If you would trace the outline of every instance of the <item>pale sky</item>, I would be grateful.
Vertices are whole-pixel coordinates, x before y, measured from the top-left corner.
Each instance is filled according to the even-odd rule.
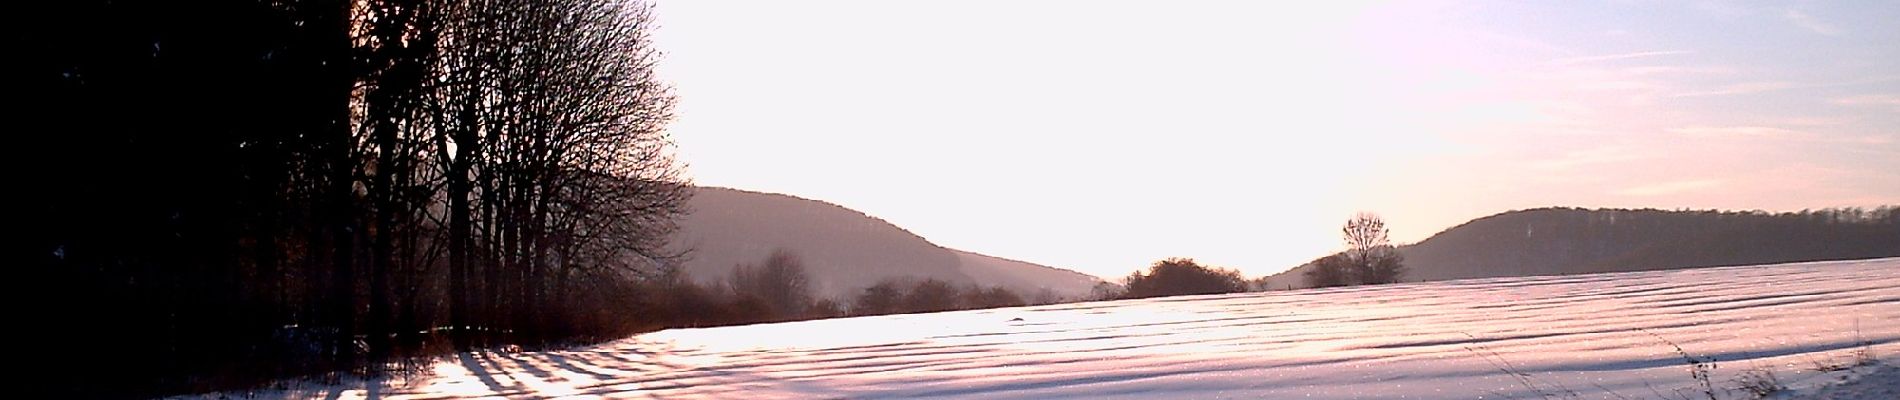
[[[1617,1],[1602,2],[784,1],[657,0],[664,78],[675,82],[681,103],[672,134],[696,184],[789,194],[837,203],[890,221],[940,245],[1118,278],[1165,257],[1188,257],[1255,276],[1277,272],[1340,249],[1339,226],[1357,210],[1383,214],[1397,242],[1414,242],[1464,221],[1509,210],[1551,206],[1770,210],[1900,204],[1900,24],[1900,2],[1755,2]]]

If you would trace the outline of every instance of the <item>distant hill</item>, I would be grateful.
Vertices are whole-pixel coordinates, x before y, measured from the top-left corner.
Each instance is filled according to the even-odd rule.
[[[734,265],[744,263],[757,264],[776,248],[787,248],[802,258],[812,278],[814,293],[820,297],[847,300],[861,289],[886,278],[934,278],[954,283],[1008,287],[1028,299],[1046,287],[1058,296],[1077,297],[1086,294],[1098,279],[1072,271],[945,248],[881,219],[831,203],[785,195],[702,186],[690,203],[693,213],[682,220],[676,244],[692,248],[691,258],[684,263],[684,269],[700,282],[717,282],[726,278]]]
[[[1399,249],[1411,270],[1405,281],[1423,281],[1487,277],[1573,274],[1889,257],[1900,256],[1900,213],[1892,206],[1871,211],[1845,210],[1773,214],[1754,212],[1685,211],[1610,209],[1547,208],[1507,212],[1470,221]],[[1302,287],[1306,265],[1264,279],[1268,288]]]

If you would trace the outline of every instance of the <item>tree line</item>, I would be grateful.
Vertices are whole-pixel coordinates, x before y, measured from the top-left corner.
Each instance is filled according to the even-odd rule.
[[[622,336],[644,323],[617,309],[638,304],[631,286],[677,256],[664,246],[691,193],[664,129],[673,116],[673,90],[653,74],[660,54],[649,37],[654,20],[650,4],[612,0],[231,0],[194,1],[84,0],[31,5],[22,31],[21,88],[34,101],[24,107],[23,184],[33,189],[26,206],[30,271],[50,286],[42,296],[62,307],[42,311],[44,342],[76,351],[56,360],[109,378],[70,386],[92,396],[131,396],[226,387],[283,375],[344,370],[374,372],[403,357],[500,344],[529,345]]]
[[[1359,213],[1348,220],[1341,229],[1346,246],[1345,251],[1316,259],[1304,274],[1308,287],[1326,287],[1399,283],[1408,271],[1403,258],[1389,242],[1389,231],[1381,217],[1370,213]],[[1169,258],[1154,263],[1145,270],[1137,270],[1117,283],[1101,282],[1093,289],[1090,298],[1094,300],[1133,299],[1168,296],[1234,293],[1255,290],[1271,290],[1263,285],[1264,277],[1259,280],[1247,280],[1236,270],[1202,265],[1189,258]]]
[[[662,276],[643,281],[641,309],[655,328],[703,327],[830,318],[979,309],[1056,303],[1062,299],[1044,296],[1026,299],[1020,294],[1000,286],[961,285],[933,278],[888,278],[858,290],[856,295],[843,299],[817,298],[803,259],[789,250],[779,249],[774,251],[760,263],[735,265],[725,281],[711,284],[699,284],[680,269],[668,269]]]

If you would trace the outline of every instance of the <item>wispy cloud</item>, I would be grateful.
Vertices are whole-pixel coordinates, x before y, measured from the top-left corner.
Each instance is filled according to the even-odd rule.
[[[1833,99],[1833,103],[1840,105],[1860,107],[1865,106],[1884,106],[1891,107],[1897,111],[1900,111],[1900,95],[1860,95]]]
[[[1845,34],[1843,30],[1830,24],[1824,22],[1799,10],[1789,9],[1783,14],[1787,19],[1794,24],[1819,34],[1831,36],[1841,36]]]
[[[1824,134],[1816,131],[1799,130],[1767,126],[1693,126],[1668,129],[1667,132],[1699,138],[1712,139],[1784,140],[1824,143],[1837,143],[1871,145],[1891,144],[1892,139],[1884,135],[1854,135],[1835,133]]]
[[[1672,97],[1692,97],[1715,96],[1746,94],[1773,91],[1794,88],[1799,86],[1789,82],[1768,81],[1770,82],[1746,82],[1721,86],[1713,89],[1678,93]]]
[[[1718,187],[1725,183],[1723,180],[1713,179],[1700,179],[1696,180],[1686,180],[1665,182],[1635,186],[1617,190],[1615,194],[1627,196],[1654,196],[1674,194],[1708,189]]]
[[[1626,79],[1622,80],[1596,80],[1579,82],[1573,86],[1579,90],[1588,91],[1618,91],[1641,90],[1657,90],[1665,87],[1662,83],[1647,80]]]
[[[1674,94],[1670,97],[1692,97],[1746,94],[1793,89],[1848,87],[1856,87],[1882,83],[1900,81],[1900,75],[1888,75],[1861,79],[1836,81],[1808,82],[1801,83],[1781,81],[1744,82],[1718,86],[1712,89],[1687,91]],[[1894,95],[1870,95],[1843,98],[1854,104],[1886,104],[1886,99],[1894,98]],[[1709,69],[1709,73],[1717,73],[1721,69]]]
[[[1877,135],[1866,135],[1855,138],[1856,141],[1862,144],[1873,145],[1888,145],[1896,143],[1895,134]]]
[[[1668,129],[1667,131],[1673,133],[1705,138],[1744,138],[1767,139],[1801,139],[1813,136],[1811,133],[1782,128],[1761,126],[1723,126],[1719,127],[1701,126],[1685,127]]]
[[[1677,75],[1686,74],[1709,75],[1731,75],[1736,72],[1733,68],[1712,66],[1698,66],[1694,67],[1686,66],[1635,66],[1620,69],[1623,72],[1632,75]]]
[[[1770,125],[1783,126],[1793,126],[1813,128],[1818,127],[1838,127],[1844,125],[1853,123],[1856,119],[1843,117],[1823,117],[1802,115],[1804,116],[1795,116],[1775,118],[1769,121]]]
[[[1643,159],[1644,157],[1627,148],[1618,146],[1609,146],[1568,152],[1557,158],[1539,161],[1531,163],[1530,167],[1541,170],[1554,171],[1568,170],[1584,166],[1618,163]]]
[[[1692,51],[1680,50],[1669,50],[1665,51],[1650,51],[1590,56],[1567,58],[1554,60],[1549,63],[1555,65],[1564,65],[1613,61],[1640,58],[1672,55],[1689,54],[1693,53]]]

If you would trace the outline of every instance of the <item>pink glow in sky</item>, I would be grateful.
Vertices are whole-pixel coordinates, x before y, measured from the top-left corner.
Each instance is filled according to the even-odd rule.
[[[1398,242],[1416,241],[1466,220],[1508,210],[1548,206],[1756,209],[1776,211],[1900,203],[1900,44],[1900,3],[1775,3],[1617,2],[1595,3],[1281,2],[749,1],[658,0],[665,77],[675,82],[682,103],[673,134],[696,183],[824,199],[889,220],[941,245],[1117,277],[1161,258],[1183,256],[1257,275],[1279,271],[1339,249],[1338,227],[1357,210],[1383,214]]]

